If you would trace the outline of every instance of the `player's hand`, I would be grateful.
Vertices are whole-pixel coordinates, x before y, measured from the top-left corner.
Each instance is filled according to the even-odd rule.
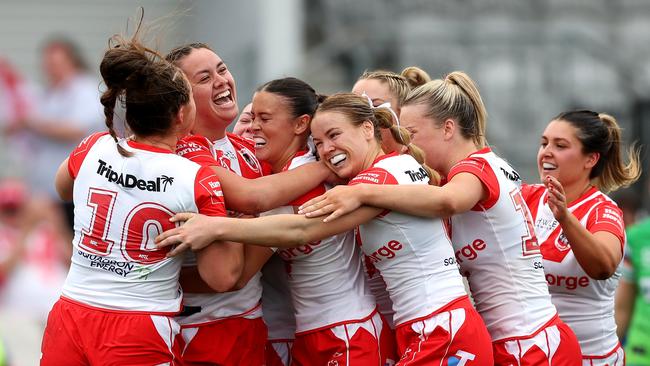
[[[161,248],[173,245],[177,245],[167,255],[169,258],[177,255],[188,249],[195,251],[205,248],[216,240],[209,235],[209,227],[215,225],[214,219],[217,218],[194,213],[180,213],[173,216],[169,221],[176,222],[185,222],[180,226],[166,231],[155,238],[156,247]]]
[[[360,199],[359,186],[355,186],[339,185],[329,190],[324,194],[313,199],[300,206],[298,213],[303,214],[307,217],[316,217],[330,214],[322,221],[328,222],[333,220],[355,210],[363,204]]]
[[[561,223],[565,219],[569,213],[567,207],[566,198],[564,190],[562,184],[554,177],[547,175],[544,180],[544,184],[549,192],[548,197],[548,204],[556,220]]]

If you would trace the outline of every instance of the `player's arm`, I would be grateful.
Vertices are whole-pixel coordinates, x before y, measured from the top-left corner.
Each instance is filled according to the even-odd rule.
[[[55,187],[61,199],[65,201],[71,201],[73,198],[73,185],[74,181],[70,173],[68,168],[68,164],[69,158],[66,158],[61,164],[58,169],[55,176]]]
[[[218,292],[228,291],[234,286],[240,277],[243,268],[244,254],[243,244],[238,242],[222,241],[213,241],[196,252],[197,267],[201,279],[210,287]],[[200,213],[217,217],[226,215],[225,206],[218,179],[210,168],[202,167],[197,174],[195,189],[196,204]]]
[[[577,261],[589,277],[598,280],[603,280],[612,277],[623,257],[622,242],[623,238],[622,217],[618,223],[614,223],[609,219],[603,221],[609,222],[608,228],[618,228],[620,232],[620,237],[614,234],[618,230],[602,230],[602,225],[594,227],[592,232],[579,221],[567,208],[566,197],[562,186],[558,180],[551,176],[547,176],[545,182],[548,192],[548,204],[555,218],[560,225],[564,234],[571,244],[571,248]],[[615,214],[614,209],[611,214]]]
[[[197,266],[200,277],[210,288],[217,292],[225,292],[230,290],[234,287],[241,276],[244,265],[244,247],[241,243],[225,241],[226,242],[215,242],[201,250],[196,252]]]
[[[236,290],[243,288],[262,268],[266,262],[270,259],[274,252],[271,248],[267,247],[252,245],[245,245],[244,250],[244,266],[240,277],[233,288]]]
[[[624,277],[619,281],[619,285],[616,291],[615,300],[615,317],[617,328],[617,334],[621,342],[625,338],[632,315],[634,310],[634,306],[637,289],[634,283],[629,281]]]
[[[475,205],[487,197],[488,191],[475,175],[463,172],[453,176],[449,182],[442,187],[427,185],[390,185],[360,184],[349,186],[337,186],[322,195],[311,200],[301,207],[301,212],[310,217],[315,217],[330,214],[326,219],[328,222],[355,209],[361,205],[373,206],[423,217],[447,217],[470,210]]]
[[[212,166],[213,170],[217,173],[221,182],[223,191],[227,201],[228,208],[240,212],[251,214],[267,211],[286,204],[303,195],[326,180],[331,172],[323,163],[314,162],[280,173],[253,179],[244,178],[222,167]]]
[[[178,245],[168,254],[173,256],[189,248],[193,250],[201,249],[216,240],[229,240],[270,247],[294,247],[350,230],[363,223],[367,222],[381,213],[381,209],[370,207],[362,207],[331,222],[325,223],[320,219],[308,218],[301,215],[274,215],[251,219],[238,219],[222,217],[211,217],[190,213],[176,214],[171,221],[186,221],[184,225],[167,231],[156,238],[156,242],[159,247]]]

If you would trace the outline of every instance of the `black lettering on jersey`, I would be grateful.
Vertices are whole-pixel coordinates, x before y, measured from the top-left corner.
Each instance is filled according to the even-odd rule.
[[[520,175],[513,169],[510,171],[508,171],[502,167],[500,167],[500,169],[506,177],[508,179],[512,181],[521,181]]]
[[[175,177],[170,177],[166,175],[162,175],[152,180],[146,180],[140,179],[131,174],[118,173],[112,170],[112,166],[107,164],[104,160],[98,159],[99,165],[96,173],[101,176],[107,179],[109,183],[114,183],[125,188],[136,188],[140,190],[154,192],[166,192],[166,188],[172,185]]]
[[[114,273],[120,276],[125,277],[133,271],[135,264],[127,262],[122,262],[118,261],[98,255],[90,254],[80,250],[76,253],[90,261],[90,267],[97,268],[101,269],[105,271]]]
[[[420,167],[417,171],[409,170],[404,171],[404,173],[409,175],[410,179],[414,182],[419,181],[429,180],[429,176],[426,170],[422,167]]]

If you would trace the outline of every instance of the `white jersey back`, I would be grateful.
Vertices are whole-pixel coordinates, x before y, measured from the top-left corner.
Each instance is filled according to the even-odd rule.
[[[181,259],[165,257],[169,249],[162,250],[155,247],[153,239],[159,234],[176,226],[167,219],[179,212],[200,212],[210,215],[226,215],[218,178],[211,171],[168,151],[122,139],[120,145],[134,155],[130,157],[120,156],[113,138],[106,133],[98,133],[88,137],[71,153],[68,166],[70,174],[74,179],[74,248],[71,267],[63,289],[63,296],[88,305],[106,309],[155,313],[175,313],[180,310],[182,294],[178,281]]]
[[[395,311],[394,320],[396,326],[430,315],[455,300],[466,295],[462,280],[455,261],[452,247],[442,221],[437,219],[415,217],[396,212],[386,211],[369,222],[359,226],[360,244],[368,262],[373,264],[382,274]],[[388,154],[378,158],[371,167],[357,175],[349,184],[427,184],[428,178],[426,172],[414,158],[409,155]]]
[[[467,277],[475,304],[487,327],[493,341],[514,337],[523,337],[533,334],[550,320],[556,313],[545,282],[541,256],[529,213],[520,191],[521,178],[514,169],[487,147],[472,154],[452,167],[447,179],[451,180],[458,173],[469,173],[475,175],[489,191],[489,197],[467,212],[451,217],[452,242],[455,250],[455,257],[463,273]]]
[[[262,316],[261,300],[262,288],[260,280],[262,274],[256,273],[241,290],[222,293],[185,293],[184,304],[201,310],[191,315],[177,317],[176,320],[182,325],[197,325],[227,318],[240,317],[254,319]],[[204,166],[214,165],[224,167],[241,176],[252,179],[262,175],[261,166],[252,152],[254,148],[251,142],[232,134],[228,133],[223,139],[211,142],[205,137],[194,135],[183,138],[177,146],[177,153],[185,158],[192,160]],[[184,266],[196,265],[196,259],[191,255],[185,258]]]
[[[362,270],[359,250],[354,243],[354,235],[352,230],[298,247],[278,250],[277,254],[284,260],[296,318],[296,333],[312,331],[348,321],[368,318],[376,309],[375,301],[368,288]],[[272,210],[273,214],[294,213],[294,206],[298,206],[313,197],[325,192],[325,186],[319,186],[299,199],[292,202],[292,206],[286,206]],[[292,169],[315,160],[314,156],[306,152],[298,152],[286,169]]]
[[[605,280],[596,280],[588,276],[577,261],[568,241],[547,203],[548,192],[543,185],[524,186],[523,192],[535,221],[535,226],[544,259],[544,268],[550,292],[561,319],[571,327],[579,340],[583,356],[600,356],[605,355],[618,346],[618,340],[614,315],[614,303],[615,293],[621,273],[620,268],[622,261],[614,275]],[[593,186],[567,208],[589,232],[606,231],[616,235],[623,244],[625,235],[621,211],[612,200]]]

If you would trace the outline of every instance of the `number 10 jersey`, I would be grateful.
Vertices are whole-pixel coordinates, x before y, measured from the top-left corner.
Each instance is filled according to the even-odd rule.
[[[104,309],[165,315],[178,313],[181,307],[182,293],[178,281],[182,257],[166,258],[169,248],[157,249],[153,241],[157,235],[175,226],[168,218],[179,212],[198,212],[213,216],[225,216],[223,196],[217,176],[210,170],[168,151],[132,141],[123,140],[118,143],[133,156],[127,157],[120,155],[113,139],[107,133],[98,133],[85,138],[69,157],[68,170],[74,181],[74,245],[71,267],[63,289],[63,296],[82,304]]]

